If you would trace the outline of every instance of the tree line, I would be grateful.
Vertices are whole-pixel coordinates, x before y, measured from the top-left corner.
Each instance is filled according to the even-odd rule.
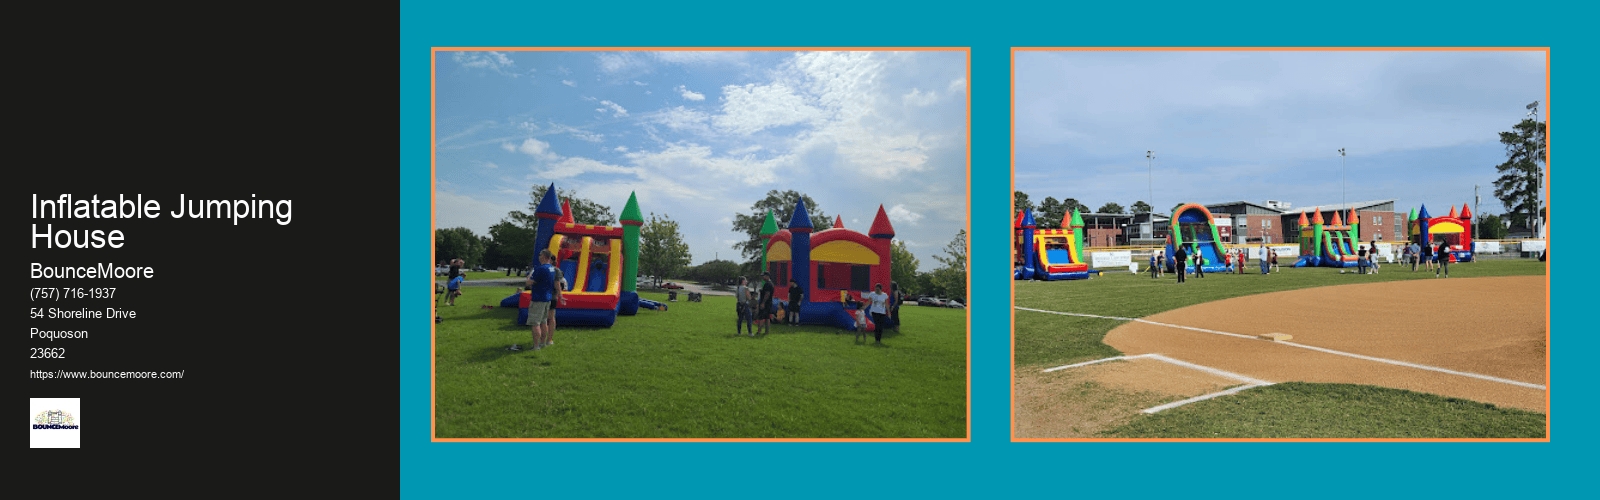
[[[742,263],[719,259],[689,267],[692,257],[677,222],[665,214],[651,213],[640,230],[640,273],[662,279],[685,279],[714,283],[726,282],[740,276],[755,277],[760,275],[760,255],[765,242],[760,235],[761,227],[769,210],[774,216],[780,229],[788,227],[795,203],[804,199],[811,225],[819,230],[832,227],[833,221],[810,196],[792,190],[773,190],[753,204],[749,212],[734,215],[732,230],[748,237],[736,246],[744,258]],[[439,260],[461,258],[471,266],[482,265],[488,268],[526,269],[533,257],[538,219],[534,214],[547,186],[533,186],[527,211],[511,211],[484,236],[463,227],[440,229],[435,233],[435,251]],[[891,274],[893,280],[912,293],[966,299],[967,267],[966,232],[963,228],[936,258],[940,266],[928,271],[921,271],[922,263],[907,248],[903,239],[891,243]],[[557,195],[571,205],[574,221],[581,224],[611,225],[617,222],[611,208],[580,196],[575,192],[558,188]]]

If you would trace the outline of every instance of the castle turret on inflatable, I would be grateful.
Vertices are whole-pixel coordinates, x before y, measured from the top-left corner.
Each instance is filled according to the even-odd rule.
[[[538,265],[538,249],[548,249],[557,256],[555,263],[568,283],[562,294],[566,302],[555,309],[558,324],[580,326],[612,326],[618,315],[635,315],[639,307],[665,309],[661,303],[639,298],[637,293],[638,257],[640,236],[639,229],[643,222],[636,198],[632,193],[620,217],[621,226],[602,226],[575,223],[569,203],[559,202],[556,188],[553,183],[546,190],[536,210],[537,224],[534,255],[529,268]],[[516,323],[526,325],[529,293],[522,291],[503,299],[500,306],[522,308]]]
[[[1017,280],[1068,280],[1088,278],[1091,271],[1082,256],[1084,224],[1078,210],[1074,209],[1069,215],[1063,217],[1061,229],[1038,229],[1031,212],[1027,210],[1019,211],[1014,226],[1013,246],[1014,266],[1013,278]]]
[[[1458,213],[1453,206],[1447,216],[1430,217],[1425,206],[1421,207],[1420,212],[1415,209],[1409,214],[1407,235],[1410,241],[1436,248],[1440,241],[1447,243],[1447,256],[1454,262],[1470,262],[1474,259],[1472,237],[1470,230],[1472,215],[1466,203]]]
[[[1166,260],[1165,268],[1169,272],[1176,272],[1176,265],[1183,265],[1187,272],[1192,273],[1196,270],[1191,257],[1189,263],[1177,263],[1175,259],[1175,251],[1177,247],[1184,247],[1186,255],[1192,256],[1198,253],[1203,259],[1202,269],[1207,272],[1225,272],[1229,269],[1221,257],[1228,251],[1223,244],[1213,216],[1205,206],[1194,203],[1187,203],[1175,208],[1171,219],[1172,225],[1165,250]]]
[[[833,227],[815,232],[805,205],[802,199],[796,203],[787,228],[779,230],[773,214],[769,212],[759,234],[768,238],[763,250],[763,268],[772,275],[778,298],[785,297],[791,283],[798,283],[803,287],[799,320],[803,324],[827,325],[855,331],[855,321],[844,308],[843,298],[847,296],[862,303],[862,296],[881,284],[885,293],[889,293],[891,286],[891,258],[890,245],[895,233],[881,204],[871,226],[866,234],[844,228],[841,219],[836,220]],[[867,328],[875,328],[869,318]]]
[[[1314,217],[1308,222],[1304,212],[1299,217],[1300,235],[1300,258],[1293,267],[1331,267],[1342,268],[1359,266],[1359,250],[1361,245],[1359,221],[1353,209],[1349,210],[1349,215],[1342,220],[1339,212],[1335,211],[1331,223],[1326,223],[1319,206],[1314,212]]]

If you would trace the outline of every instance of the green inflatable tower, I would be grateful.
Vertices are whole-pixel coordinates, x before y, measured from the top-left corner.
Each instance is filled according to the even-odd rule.
[[[637,278],[639,270],[640,229],[643,221],[634,192],[630,196],[620,216],[620,221],[623,227],[624,270],[621,282],[622,290],[626,292],[636,292]]]
[[[767,242],[770,240],[770,237],[778,232],[777,224],[773,213],[769,210],[766,215],[759,233],[759,235],[762,239],[761,248],[761,267],[759,272],[768,272]]]

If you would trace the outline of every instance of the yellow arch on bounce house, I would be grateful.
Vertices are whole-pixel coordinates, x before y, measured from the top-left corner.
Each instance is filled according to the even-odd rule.
[[[1465,232],[1464,227],[1457,223],[1453,222],[1438,222],[1429,224],[1429,230],[1430,234],[1449,234],[1453,233],[1457,234]]]
[[[811,250],[811,259],[815,261],[837,263],[876,265],[880,264],[880,256],[868,247],[852,241],[840,240],[833,240],[817,246]]]
[[[776,261],[788,261],[792,260],[791,248],[789,242],[779,241],[773,241],[769,247],[767,253],[767,258],[769,262]]]

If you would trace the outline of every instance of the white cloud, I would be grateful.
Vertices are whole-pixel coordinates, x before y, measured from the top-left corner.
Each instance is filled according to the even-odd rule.
[[[485,168],[492,169],[498,169],[499,167],[498,165],[492,162],[487,161],[477,162]]]
[[[646,86],[649,84],[647,83],[636,80],[633,80],[632,83],[637,86]]]
[[[902,204],[896,204],[887,210],[886,213],[892,224],[903,222],[914,225],[923,218],[922,214],[914,212],[908,209]]]
[[[595,133],[562,124],[552,123],[551,130],[556,133],[563,133],[588,142],[597,143],[604,141],[604,134]]]
[[[466,68],[485,69],[515,78],[519,75],[512,71],[515,65],[513,61],[505,53],[490,51],[488,52],[457,52],[452,55],[452,60],[459,65]]]
[[[655,58],[663,62],[682,64],[703,64],[736,63],[742,62],[746,56],[746,52],[724,51],[665,51],[652,53]]]
[[[752,145],[748,146],[729,150],[728,153],[731,156],[745,156],[764,149],[764,147],[760,145]]]
[[[587,158],[579,157],[568,157],[537,172],[540,177],[551,179],[565,179],[587,174],[635,174],[635,169],[627,167],[618,166]]]
[[[674,144],[658,152],[634,152],[626,155],[640,170],[662,174],[685,175],[696,177],[695,182],[715,182],[715,177],[728,178],[752,186],[776,181],[775,171],[780,160],[757,161],[748,156],[742,157],[714,156],[710,147],[692,144]]]
[[[811,122],[823,118],[825,112],[808,103],[808,99],[796,93],[794,89],[782,83],[776,83],[769,85],[747,84],[743,86],[730,85],[723,87],[723,113],[714,118],[714,122],[719,128],[734,133],[747,135],[768,128]]]
[[[629,151],[629,147],[619,145],[614,148],[613,147],[613,151],[618,152],[625,153]]]
[[[912,91],[902,96],[902,100],[906,105],[920,107],[927,106],[936,102],[938,98],[937,93],[933,91],[923,92],[917,88],[913,88]]]
[[[707,133],[706,121],[710,118],[707,114],[679,106],[674,108],[663,109],[655,113],[650,117],[651,121],[664,125],[673,130],[694,130]]]
[[[632,66],[642,63],[642,61],[632,54],[633,53],[600,53],[596,54],[596,61],[599,68],[603,72],[612,74],[620,72]]]
[[[561,84],[571,87],[576,87],[576,85],[575,81],[571,80],[561,80]]]
[[[528,138],[519,145],[514,145],[510,143],[502,143],[502,149],[513,152],[519,152],[541,160],[552,161],[562,158],[550,150],[550,144],[534,138]]]
[[[693,101],[703,101],[705,97],[704,94],[688,90],[685,85],[679,85],[676,89],[681,95],[685,99]]]
[[[627,110],[621,106],[609,100],[603,100],[599,103],[603,106],[600,108],[596,108],[596,112],[602,113],[611,112],[614,117],[620,117],[627,116],[628,114]]]
[[[965,77],[963,77],[951,81],[947,89],[948,92],[957,93],[964,93],[967,89],[967,81]]]
[[[518,124],[516,127],[525,131],[537,131],[541,129],[536,123],[525,121]]]

